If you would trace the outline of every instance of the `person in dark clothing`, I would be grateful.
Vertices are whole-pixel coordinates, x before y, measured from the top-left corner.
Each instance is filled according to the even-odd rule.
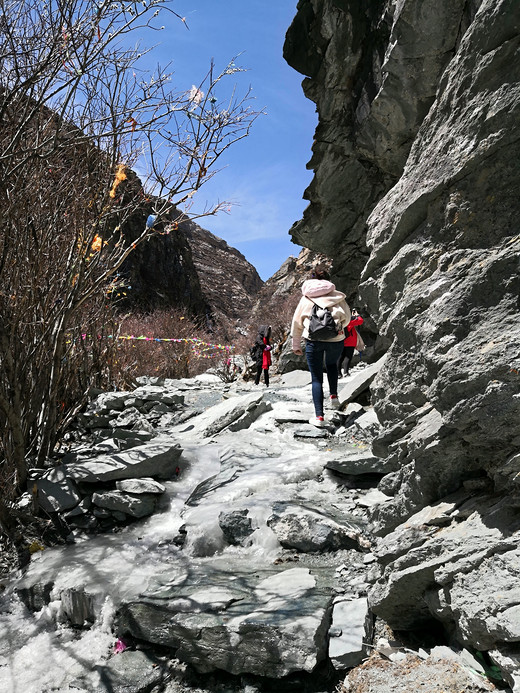
[[[353,309],[351,319],[347,326],[345,331],[346,337],[344,340],[342,353],[338,363],[338,377],[342,378],[342,366],[345,366],[345,375],[349,376],[349,370],[357,343],[358,335],[356,328],[359,325],[363,324],[363,318],[358,313],[356,309]]]
[[[270,343],[271,327],[272,326],[264,325],[259,326],[257,337],[255,341],[256,351],[256,370],[255,383],[257,386],[260,382],[260,378],[263,370],[265,386],[269,387],[269,368],[272,362],[271,357],[271,347]]]

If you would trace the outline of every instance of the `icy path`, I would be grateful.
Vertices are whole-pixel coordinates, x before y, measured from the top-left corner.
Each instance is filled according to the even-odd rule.
[[[35,556],[29,571],[30,582],[53,583],[50,604],[36,614],[29,613],[9,590],[4,596],[0,616],[0,691],[6,693],[40,693],[53,690],[68,691],[70,683],[81,674],[104,661],[111,655],[115,640],[112,630],[114,612],[120,601],[130,601],[143,593],[156,594],[182,581],[189,570],[204,570],[205,565],[229,567],[231,560],[239,572],[240,564],[249,570],[271,562],[280,546],[272,531],[264,523],[274,500],[289,500],[294,497],[319,503],[320,495],[329,500],[335,489],[334,484],[315,481],[323,468],[323,456],[314,445],[295,440],[275,426],[273,412],[268,412],[248,430],[220,435],[218,441],[188,442],[189,434],[175,434],[175,439],[183,448],[183,472],[178,480],[166,483],[167,492],[159,512],[119,533],[95,537],[74,545],[49,549]],[[237,504],[248,510],[256,529],[247,548],[226,546],[218,522],[219,513]],[[63,603],[58,597],[68,589],[75,590],[78,585],[93,598],[96,621],[91,629],[78,631],[68,627],[62,615]],[[197,487],[220,472],[235,472],[235,478],[228,483],[218,483],[197,505],[185,506],[185,502]],[[187,543],[182,551],[172,543],[181,525],[187,525]],[[309,395],[297,390],[296,400]]]

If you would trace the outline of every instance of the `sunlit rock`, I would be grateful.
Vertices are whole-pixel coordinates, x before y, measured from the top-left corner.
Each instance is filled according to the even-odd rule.
[[[69,465],[67,469],[68,476],[77,481],[90,482],[108,481],[121,479],[140,478],[144,476],[150,476],[154,478],[165,479],[172,478],[175,474],[176,466],[182,451],[179,445],[171,441],[158,443],[154,442],[136,447],[124,452],[114,455],[107,455]]]

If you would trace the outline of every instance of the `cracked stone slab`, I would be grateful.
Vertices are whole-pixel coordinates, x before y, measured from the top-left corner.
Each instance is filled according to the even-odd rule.
[[[350,454],[327,461],[325,468],[347,475],[355,475],[371,473],[382,474],[386,474],[397,470],[397,464],[390,460],[379,458],[373,455],[369,449],[367,451],[358,453]]]
[[[136,447],[118,454],[101,456],[91,460],[87,460],[68,465],[67,470],[68,476],[76,481],[87,482],[94,482],[138,478],[149,476],[155,478],[166,479],[174,477],[177,463],[182,452],[181,448],[177,443],[169,442],[157,442],[157,437],[154,442]]]
[[[119,619],[119,629],[135,637],[172,648],[178,658],[193,665],[200,673],[220,669],[234,674],[247,673],[279,678],[296,671],[310,672],[326,655],[326,633],[328,629],[332,599],[328,577],[321,572],[299,567],[285,570],[249,569],[234,566],[234,570],[201,574],[193,572],[183,584],[171,586],[168,597],[158,600],[143,594],[141,599],[123,605]],[[222,587],[215,591],[216,585],[227,585]]]
[[[234,424],[234,430],[240,430],[247,427],[271,406],[266,402],[264,407],[260,406],[263,398],[263,392],[231,397],[211,407],[198,416],[191,419],[189,425],[181,430],[182,433],[187,433],[191,436],[210,437],[216,435]]]
[[[386,355],[379,359],[376,363],[370,365],[359,372],[350,380],[346,386],[341,388],[338,392],[338,396],[341,406],[355,399],[368,388],[375,377],[384,365],[386,359]]]
[[[363,597],[349,601],[344,599],[336,601],[333,608],[332,617],[332,624],[329,634],[329,659],[336,670],[351,668],[360,664],[366,655],[365,643],[367,634],[368,603],[367,598]]]

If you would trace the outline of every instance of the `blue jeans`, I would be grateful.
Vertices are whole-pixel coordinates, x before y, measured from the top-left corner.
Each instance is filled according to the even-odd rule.
[[[323,416],[323,363],[325,355],[325,365],[330,393],[332,395],[337,395],[338,375],[338,370],[337,363],[341,355],[343,347],[343,341],[331,342],[323,342],[307,340],[305,351],[307,361],[312,380],[312,395],[316,416]]]

